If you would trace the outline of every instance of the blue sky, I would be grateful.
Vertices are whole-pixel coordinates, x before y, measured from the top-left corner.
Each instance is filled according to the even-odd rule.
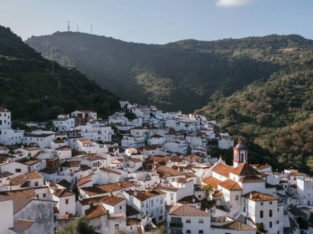
[[[70,20],[72,30],[76,31],[78,25],[80,31],[89,33],[91,23],[95,34],[109,36],[127,41],[151,43],[163,43],[190,38],[202,40],[213,40],[225,38],[237,38],[249,36],[260,36],[270,34],[300,34],[307,38],[313,39],[313,0],[0,0],[0,24],[9,27],[16,33],[24,39],[34,35],[50,34],[56,31],[66,31],[67,21]]]

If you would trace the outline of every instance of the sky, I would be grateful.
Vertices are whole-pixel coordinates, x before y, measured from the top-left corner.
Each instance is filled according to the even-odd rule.
[[[159,44],[185,39],[212,40],[227,38],[238,38],[250,36],[261,36],[271,34],[298,34],[313,40],[313,0],[0,0],[0,25],[10,27],[13,31],[24,39],[33,36],[46,35],[58,31],[66,31],[68,20],[72,31],[77,31],[91,33],[91,24],[93,34],[102,35],[128,41]]]

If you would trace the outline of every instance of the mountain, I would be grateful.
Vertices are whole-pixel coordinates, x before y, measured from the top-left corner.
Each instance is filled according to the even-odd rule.
[[[298,36],[273,36],[261,38],[250,38],[239,40],[224,40],[212,42],[203,42],[191,40],[181,41],[164,45],[153,45],[125,42],[111,38],[76,32],[58,32],[48,36],[32,37],[25,42],[47,58],[57,61],[61,64],[76,68],[103,87],[107,88],[121,98],[145,104],[152,104],[169,111],[181,110],[185,112],[191,112],[206,105],[211,97],[215,95],[228,96],[242,87],[254,81],[267,78],[274,72],[279,70],[285,65],[276,61],[257,59],[262,53],[270,55],[281,49],[288,49],[293,45],[299,48],[307,40]],[[277,47],[271,47],[271,42],[277,40]],[[265,41],[262,46],[258,46],[259,41]],[[280,51],[283,57],[284,51]]]
[[[76,70],[64,68],[59,65],[44,58],[26,44],[8,28],[0,26],[0,106],[9,108],[12,111],[14,119],[25,120],[45,120],[55,118],[57,114],[70,112],[75,109],[92,109],[98,111],[100,115],[107,115],[118,109],[118,98],[109,92],[99,87],[93,82],[89,80],[82,74]]]
[[[258,81],[251,84],[230,96],[210,101],[208,105],[196,112],[203,114],[209,117],[221,121],[224,127],[234,134],[240,134],[264,148],[269,149],[272,154],[277,157],[279,163],[284,166],[300,168],[305,171],[313,171],[313,111],[313,59],[301,65],[292,65],[275,73],[266,81]]]

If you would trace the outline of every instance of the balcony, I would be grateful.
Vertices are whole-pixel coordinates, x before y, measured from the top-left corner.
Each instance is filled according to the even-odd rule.
[[[183,227],[183,223],[181,222],[170,222],[170,228],[182,228]]]

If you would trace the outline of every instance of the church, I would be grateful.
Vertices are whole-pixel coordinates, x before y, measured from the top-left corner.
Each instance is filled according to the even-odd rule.
[[[202,185],[209,185],[212,190],[209,197],[214,200],[217,208],[214,216],[227,216],[240,221],[250,226],[256,227],[261,224],[268,234],[282,234],[284,229],[284,207],[277,194],[277,187],[267,183],[267,177],[272,175],[271,167],[267,165],[260,167],[260,165],[256,166],[248,163],[248,151],[243,141],[240,139],[233,149],[233,166],[228,165],[221,159],[215,163],[202,180]]]

